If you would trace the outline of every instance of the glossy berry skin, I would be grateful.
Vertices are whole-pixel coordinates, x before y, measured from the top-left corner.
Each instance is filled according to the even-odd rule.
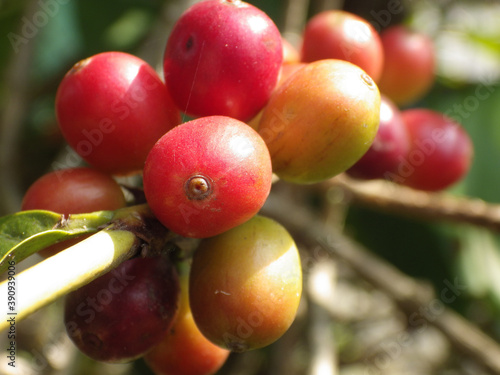
[[[432,40],[427,35],[413,31],[402,25],[397,25],[389,28],[382,32],[381,37],[384,53],[384,66],[379,84],[380,91],[389,97],[399,106],[404,106],[412,103],[423,97],[430,89],[435,79],[435,54]]]
[[[126,206],[126,201],[123,193],[117,182],[110,176],[92,168],[84,167],[78,167],[49,172],[38,179],[28,189],[23,198],[21,210],[33,210],[38,209],[47,210],[66,215],[92,212],[106,210],[116,210]],[[50,256],[82,240],[82,236],[47,247],[39,252],[41,256],[46,257]]]
[[[270,219],[258,215],[245,223],[217,236],[203,240],[193,256],[189,287],[189,296],[192,313],[198,328],[208,339],[220,346],[236,352],[240,352],[264,347],[274,342],[285,333],[294,320],[301,297],[302,285],[302,274],[299,253],[291,236],[281,225]]]
[[[317,14],[308,21],[303,32],[303,38],[301,50],[301,60],[306,63],[324,59],[339,59],[351,62],[361,68],[377,82],[381,75],[384,59],[382,46],[379,35],[372,25],[364,19],[352,13],[340,10],[328,10]]]
[[[280,76],[278,83],[275,90],[281,86],[290,76],[298,70],[306,66],[308,63],[294,62],[289,62],[283,64],[281,69]],[[262,116],[263,110],[262,110],[253,118],[247,122],[248,125],[257,131],[258,131],[259,124]]]
[[[124,207],[126,203],[125,198],[121,189],[117,182],[110,176],[92,168],[84,167],[77,167],[53,171],[46,174],[41,177],[32,184],[26,192],[23,198],[21,209],[26,210],[42,209],[51,211],[66,215],[72,214],[87,213],[104,210],[115,210]]]
[[[265,104],[276,84],[283,57],[281,35],[273,21],[263,12],[254,6],[239,0],[206,0],[191,6],[177,21],[169,37],[164,56],[164,74],[166,83],[176,103],[181,110],[194,117],[214,115],[225,115],[244,121],[251,119]]]
[[[277,89],[264,109],[258,128],[260,134],[269,148],[273,166],[273,172],[286,181],[301,184],[308,184],[320,182],[345,171],[363,156],[375,138],[380,120],[380,94],[374,81],[361,69],[355,65],[343,60],[328,59],[313,62],[297,70],[284,82]]]
[[[416,189],[432,191],[442,190],[454,184],[464,177],[469,170],[473,154],[473,145],[466,131],[458,124],[439,112],[427,109],[417,109],[406,110],[402,112],[403,120],[407,128],[410,140],[410,149],[406,158],[401,160],[397,172],[390,176],[394,181]]]
[[[399,108],[389,99],[383,95],[381,97],[380,118],[380,122],[378,130],[374,140],[368,151],[350,168],[346,171],[350,176],[362,179],[374,179],[385,178],[386,173],[391,173],[396,171],[401,159],[407,156],[410,147],[408,134]]]
[[[194,321],[189,304],[188,283],[189,285],[189,267],[186,272],[182,272],[180,276],[181,296],[179,313],[172,328],[167,332],[159,344],[144,356],[144,360],[156,375],[210,375],[215,373],[222,367],[229,355],[229,351],[218,346],[209,341],[199,330]]]
[[[113,363],[128,362],[142,356],[161,340],[174,321],[178,310],[179,284],[177,272],[169,259],[165,255],[146,258],[134,258],[124,262],[116,268],[66,296],[64,321],[68,335],[81,352],[94,360]]]
[[[147,200],[154,214],[163,225],[179,235],[198,238],[210,237],[223,232],[248,220],[258,212],[266,200],[271,188],[272,169],[269,153],[265,144],[257,132],[241,121],[226,116],[207,116],[187,122],[166,133],[155,145],[147,158],[144,170],[144,189]]]
[[[129,174],[141,171],[148,152],[157,140],[166,132],[180,123],[180,114],[173,102],[166,87],[152,67],[142,60],[132,55],[120,52],[103,52],[76,63],[62,80],[59,86],[56,97],[56,115],[61,130],[67,142],[83,159],[96,168],[111,174]]]

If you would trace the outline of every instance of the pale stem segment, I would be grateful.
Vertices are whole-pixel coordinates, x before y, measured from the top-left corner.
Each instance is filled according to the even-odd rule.
[[[2,313],[0,321],[0,331],[9,328],[13,319],[17,322],[44,306],[48,305],[64,295],[86,284],[117,266],[136,252],[139,241],[135,234],[129,231],[117,229],[115,225],[110,226],[69,248],[37,264],[14,276],[14,283],[9,283],[8,279],[0,284],[0,309]],[[14,304],[9,304],[9,296],[13,296],[10,300]]]

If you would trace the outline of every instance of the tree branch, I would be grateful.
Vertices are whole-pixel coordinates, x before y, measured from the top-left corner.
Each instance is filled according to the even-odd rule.
[[[388,181],[377,180],[371,181],[360,181],[341,175],[322,184],[325,189],[337,188],[342,190],[347,201],[381,211],[428,220],[442,220],[446,221],[471,224],[487,228],[496,231],[500,231],[500,205],[488,203],[480,199],[453,196],[444,192],[425,192],[398,185]]]

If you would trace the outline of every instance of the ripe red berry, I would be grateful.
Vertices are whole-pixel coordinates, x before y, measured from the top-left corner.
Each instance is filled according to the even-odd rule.
[[[208,0],[199,2],[188,9],[177,21],[168,40],[164,56],[164,69],[165,81],[176,103],[181,110],[193,116],[225,115],[244,121],[251,119],[266,103],[277,82],[283,56],[281,35],[273,21],[263,12],[254,6],[239,0]]]
[[[165,255],[146,258],[134,258],[124,262],[115,269],[96,279],[90,283],[68,294],[65,300],[65,327],[70,338],[83,353],[95,360],[107,362],[128,362],[143,355],[159,342],[174,322],[178,310],[179,284],[177,272],[169,259]]]
[[[180,123],[180,113],[173,103],[166,87],[152,67],[142,60],[132,55],[119,52],[104,52],[78,62],[65,76],[58,87],[56,99],[56,112],[59,125],[64,136],[71,147],[85,160],[96,168],[111,174],[126,174],[141,171],[147,154],[156,141],[168,130]]]
[[[348,174],[354,177],[364,179],[370,179],[385,178],[387,173],[391,173],[396,171],[399,164],[408,154],[410,145],[407,130],[400,111],[392,101],[382,94],[381,98],[380,115],[380,122],[378,130],[374,140],[367,152],[351,168],[347,170]]]
[[[383,62],[383,50],[379,35],[372,25],[364,19],[354,14],[340,10],[327,10],[316,15],[308,21],[304,30],[301,51],[301,59],[305,62],[311,62],[324,59],[338,59],[348,61],[358,66],[371,76],[374,81],[378,81],[382,72]]]
[[[393,100],[397,105],[401,106],[409,104],[419,99],[429,91],[435,79],[435,56],[433,42],[427,35],[413,31],[402,25],[397,25],[389,28],[382,32],[381,37],[384,53],[384,66],[379,84],[380,91]]]
[[[271,188],[272,168],[268,149],[258,133],[241,121],[226,116],[209,116],[187,122],[166,133],[155,145],[148,156],[144,170],[144,189],[147,200],[154,214],[166,227],[180,235],[199,238],[212,236],[223,232],[248,220],[258,212],[266,200]]]
[[[92,212],[106,210],[115,210],[126,206],[126,201],[123,193],[117,182],[110,176],[94,169],[85,167],[79,167],[53,171],[42,176],[32,184],[24,195],[21,207],[22,210],[33,210],[38,209],[51,211],[66,215]],[[46,257],[50,256],[82,240],[85,235],[47,247],[39,252],[41,256]]]
[[[401,160],[397,172],[388,176],[394,181],[417,189],[433,191],[445,189],[460,180],[468,172],[473,154],[473,145],[467,133],[460,125],[441,113],[432,110],[415,108],[403,111],[402,116],[408,132],[410,141],[410,149],[406,158]]]
[[[110,176],[94,169],[85,167],[78,167],[59,170],[47,173],[34,182],[26,192],[23,198],[21,209],[26,210],[43,209],[67,215],[72,214],[87,213],[104,210],[115,210],[124,207],[126,203],[125,198],[121,189],[117,182]]]

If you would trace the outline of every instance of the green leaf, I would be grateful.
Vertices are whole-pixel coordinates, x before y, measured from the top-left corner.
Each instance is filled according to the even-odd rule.
[[[20,212],[0,218],[0,273],[4,272],[8,266],[8,261],[14,261],[17,263],[38,251],[56,243],[85,234],[93,233],[99,230],[99,228],[110,221],[114,216],[114,211],[102,211],[86,214],[69,215],[68,217],[53,212],[41,210],[21,211]]]

